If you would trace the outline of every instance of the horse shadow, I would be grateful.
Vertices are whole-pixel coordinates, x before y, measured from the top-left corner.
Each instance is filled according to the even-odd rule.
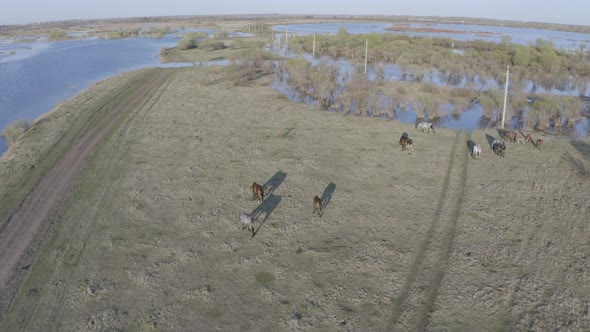
[[[491,149],[493,145],[493,143],[495,139],[494,137],[488,134],[486,134],[486,139]]]
[[[286,173],[281,170],[282,171],[279,171],[274,175],[262,186],[265,194],[265,196],[271,196],[278,187],[285,179],[287,175],[287,173]]]
[[[323,193],[321,198],[322,204],[322,209],[320,213],[320,217],[322,216],[326,208],[330,203],[333,194],[336,188],[336,184],[332,182],[328,184]]]
[[[257,207],[252,211],[251,216],[257,223],[264,213],[264,217],[256,230],[252,232],[252,238],[256,235],[266,221],[282,200],[282,196],[274,195],[270,195]]]
[[[474,141],[472,140],[468,140],[467,143],[468,150],[471,155],[473,156],[473,154],[472,154],[474,146],[476,145]]]
[[[590,144],[577,140],[571,140],[570,143],[573,147],[581,153],[584,158],[590,160]]]

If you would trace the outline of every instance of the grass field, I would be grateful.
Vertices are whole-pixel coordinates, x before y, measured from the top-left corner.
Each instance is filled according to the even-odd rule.
[[[54,212],[53,227],[0,325],[1,331],[188,330],[355,330],[438,331],[559,330],[582,331],[590,329],[590,217],[590,141],[546,136],[542,152],[532,146],[509,143],[505,159],[492,154],[488,139],[499,136],[496,131],[457,132],[440,128],[428,135],[407,124],[319,111],[281,97],[270,86],[272,79],[264,76],[247,87],[226,88],[216,67],[171,69],[168,78],[133,105],[95,149],[77,178],[68,200]],[[138,71],[103,82],[58,108],[0,159],[0,180],[13,179],[10,186],[1,186],[2,194],[33,182],[41,175],[29,171],[63,128],[88,128],[65,119],[91,119],[107,103],[116,103],[120,87],[135,86],[149,71]],[[239,212],[254,213],[258,218],[255,236],[239,228]],[[414,141],[414,154],[401,152],[397,141],[404,130]],[[254,181],[265,186],[267,198],[260,204],[252,199],[250,187]],[[315,194],[325,199],[323,216],[312,215],[312,199]],[[483,156],[475,160],[469,156],[468,140],[483,144]]]

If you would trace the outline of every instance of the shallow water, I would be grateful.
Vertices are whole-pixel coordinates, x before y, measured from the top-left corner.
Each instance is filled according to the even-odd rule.
[[[516,28],[500,26],[490,26],[463,24],[428,24],[412,23],[408,25],[411,28],[424,28],[454,30],[473,32],[460,34],[443,32],[389,31],[384,29],[393,25],[390,23],[323,23],[303,24],[275,25],[274,30],[278,33],[285,32],[297,34],[311,34],[315,33],[324,34],[336,34],[342,25],[350,34],[374,33],[388,33],[405,34],[415,36],[449,38],[457,40],[483,40],[496,42],[500,42],[503,36],[510,36],[512,42],[527,45],[536,43],[537,39],[547,40],[553,42],[554,46],[558,48],[573,49],[579,49],[581,45],[585,45],[586,49],[590,49],[590,34],[552,30],[521,28]]]
[[[151,38],[136,38],[112,40],[105,40],[95,38],[50,42],[43,36],[30,36],[18,38],[26,42],[19,42],[13,39],[0,39],[0,129],[17,120],[36,118],[52,109],[57,104],[74,96],[95,82],[126,71],[153,66],[170,67],[202,65],[228,65],[228,60],[199,63],[183,63],[161,64],[158,55],[161,48],[175,46],[177,42],[187,31],[203,31],[211,34],[213,30],[199,29],[187,29],[168,35],[161,39]],[[327,23],[325,24],[310,24],[288,25],[289,33],[309,34],[314,33],[336,33],[342,24],[349,33],[388,32],[382,29],[391,25],[387,23]],[[571,44],[583,38],[590,42],[590,35],[533,29],[519,29],[485,26],[486,31],[495,31],[501,33],[512,33],[513,42],[525,41],[542,36],[556,40],[567,40]],[[476,109],[466,111],[459,119],[441,118],[441,125],[451,128],[462,129],[474,128],[474,118],[481,112]],[[398,80],[402,79],[402,70],[394,64],[383,64],[385,79]],[[357,65],[342,59],[331,60],[339,66],[341,74],[350,73]],[[395,113],[398,120],[406,122],[414,122],[416,115],[410,110]],[[0,137],[0,155],[7,149],[4,142]],[[459,25],[463,29],[475,30],[478,26]],[[374,77],[374,66],[368,66],[369,77]],[[273,28],[278,33],[288,27],[278,25]],[[431,78],[433,82],[443,84],[435,74]],[[450,25],[441,25],[440,28],[457,28]],[[236,36],[249,35],[237,32]],[[577,127],[587,127],[587,122]],[[311,55],[304,55],[310,60]]]
[[[433,119],[429,119],[427,113],[423,120],[434,123],[435,127],[442,127],[457,130],[464,130],[471,131],[476,129],[493,128],[497,126],[497,122],[495,119],[499,114],[494,114],[494,119],[487,118],[483,116],[484,112],[483,107],[477,103],[472,103],[469,107],[458,112],[453,112],[455,106],[449,103],[441,105],[439,112],[440,117]],[[396,105],[389,104],[388,98],[383,95],[378,95],[375,102],[376,105],[370,105],[366,116],[376,116],[385,120],[394,120],[406,123],[417,124],[419,118],[417,113],[410,107],[403,109]],[[288,84],[288,72],[284,71],[281,78],[277,70],[275,74],[275,79],[273,84],[273,88],[294,101],[315,107],[318,102],[309,96],[300,94]],[[571,134],[578,137],[586,137],[590,132],[590,118],[583,118],[578,120],[572,127],[564,131],[559,128],[549,128],[548,131],[558,134]],[[526,113],[522,113],[520,117],[515,116],[513,119],[506,119],[506,128],[512,130],[522,129]],[[354,105],[349,108],[345,108],[343,104],[333,104],[329,111],[345,114],[354,114]],[[332,61],[331,63],[338,66],[341,77],[353,69],[349,63],[345,61]],[[313,59],[312,63],[316,65],[319,61]],[[276,63],[277,69],[280,63]]]
[[[146,67],[159,66],[181,66],[194,64],[179,64],[161,65],[158,55],[161,48],[175,46],[178,38],[168,36],[162,39],[140,38],[109,40],[92,39],[51,42],[43,41],[22,43],[0,42],[0,51],[15,50],[15,54],[11,56],[0,56],[0,129],[19,119],[33,119],[52,109],[57,104],[74,96],[95,82],[123,72]],[[0,154],[6,150],[5,142],[0,141]]]

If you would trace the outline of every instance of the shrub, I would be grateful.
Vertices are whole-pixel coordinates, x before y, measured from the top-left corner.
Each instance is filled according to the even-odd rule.
[[[59,40],[68,39],[69,37],[64,31],[58,30],[56,31],[52,31],[49,33],[48,40],[52,41],[57,40]]]
[[[31,120],[20,120],[7,125],[2,131],[1,136],[3,136],[8,146],[13,145],[21,135],[28,130],[31,124]]]
[[[199,48],[202,49],[209,51],[219,50],[227,48],[223,41],[210,40],[206,40],[199,43]]]
[[[217,31],[213,33],[214,38],[220,39],[229,37],[228,36],[228,32],[226,31]]]
[[[187,50],[192,49],[197,47],[197,44],[194,38],[188,36],[182,39],[183,40],[178,41],[179,49],[182,50]]]

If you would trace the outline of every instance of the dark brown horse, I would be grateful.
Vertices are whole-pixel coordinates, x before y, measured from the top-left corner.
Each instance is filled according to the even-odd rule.
[[[543,140],[541,139],[537,139],[536,142],[535,146],[540,150],[542,150],[541,147],[542,143],[543,145]]]
[[[263,201],[264,199],[264,192],[263,187],[258,184],[255,181],[252,186],[252,192],[254,196],[258,198],[258,201],[259,203]]]
[[[400,138],[399,143],[401,147],[401,150],[402,152],[406,150],[407,148],[408,141],[409,139],[406,133],[404,133]]]
[[[313,199],[313,214],[315,214],[316,210],[321,219],[321,217],[322,203],[320,198],[316,195],[315,195]]]

